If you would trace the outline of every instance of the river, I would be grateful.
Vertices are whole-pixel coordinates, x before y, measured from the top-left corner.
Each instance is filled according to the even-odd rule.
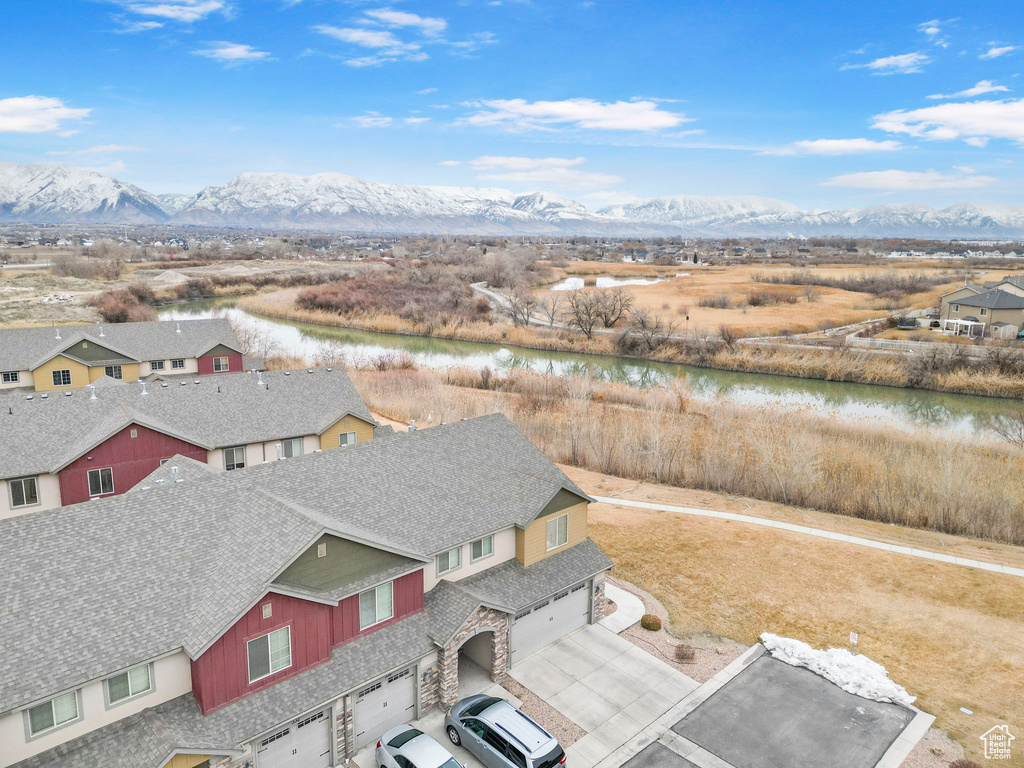
[[[170,320],[228,316],[255,327],[272,337],[283,351],[312,358],[327,347],[343,353],[346,360],[355,365],[384,354],[406,352],[423,368],[442,368],[456,366],[501,371],[519,368],[559,375],[581,374],[642,387],[656,386],[677,377],[684,377],[695,399],[797,410],[811,410],[844,420],[914,431],[926,427],[970,436],[983,433],[985,418],[1012,410],[1024,410],[1024,404],[1017,401],[928,391],[719,370],[625,358],[535,350],[489,344],[369,332],[257,317],[237,307],[233,298],[196,301],[167,307],[160,312],[161,318]]]

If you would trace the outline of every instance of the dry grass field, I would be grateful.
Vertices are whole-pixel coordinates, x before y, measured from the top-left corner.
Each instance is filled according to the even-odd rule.
[[[801,285],[766,285],[753,279],[758,274],[788,274],[801,267],[788,266],[740,265],[732,267],[704,267],[689,265],[669,267],[622,263],[574,263],[558,270],[565,277],[611,276],[622,279],[637,278],[662,278],[664,282],[642,286],[626,286],[637,305],[674,319],[681,330],[700,328],[715,331],[722,325],[729,325],[739,336],[770,335],[786,330],[795,333],[811,332],[825,326],[843,325],[886,315],[898,305],[910,308],[921,308],[937,303],[940,294],[962,283],[962,276],[932,290],[910,295],[895,303],[888,299],[878,299],[870,294],[827,287],[817,287],[811,300]],[[879,274],[895,270],[942,274],[956,271],[955,265],[901,265],[895,266],[829,266],[811,267],[807,271],[835,278]],[[795,297],[797,303],[742,307],[752,292],[766,290]],[[734,308],[700,307],[701,300],[726,295]],[[538,294],[550,293],[542,289]]]
[[[1024,721],[1024,579],[738,523],[602,504],[591,505],[591,534],[616,563],[615,573],[657,596],[669,610],[672,630],[684,638],[712,634],[753,644],[764,630],[800,639],[816,647],[845,647],[850,630],[860,633],[859,650],[885,666],[893,679],[918,697],[917,705],[938,717],[937,724],[962,744],[970,758],[982,759],[979,736],[993,725],[1006,723],[1019,733]],[[882,539],[936,537],[867,521],[856,521],[859,535]],[[588,492],[605,494],[609,485],[636,485],[630,482],[567,469]],[[836,520],[820,513],[774,506],[774,515],[797,517],[807,524],[831,527]],[[662,487],[655,493],[669,504],[692,505],[692,491]],[[987,551],[988,558],[1019,564],[1024,555],[1021,548],[1002,547]],[[950,550],[967,553],[988,546],[971,540],[941,537]],[[705,505],[734,505],[736,500],[703,493]],[[1007,765],[1024,765],[1024,751]],[[960,711],[960,706],[975,712],[971,716]]]

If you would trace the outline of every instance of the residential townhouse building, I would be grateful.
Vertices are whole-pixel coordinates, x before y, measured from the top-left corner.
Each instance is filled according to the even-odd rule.
[[[603,578],[612,563],[587,536],[587,496],[502,415],[493,415],[377,439],[351,447],[228,472],[178,455],[122,497],[0,521],[0,557],[10,573],[32,575],[6,581],[0,636],[5,674],[0,677],[0,766],[23,768],[191,768],[202,765],[259,768],[320,768],[343,763],[391,727],[458,700],[460,657],[472,657],[500,681],[511,663],[604,614]]]
[[[98,324],[0,329],[0,390],[22,388],[40,392],[81,388],[104,376],[126,381],[133,381],[150,377],[240,372],[261,363],[252,360],[247,366],[238,339],[227,318],[175,321],[158,321],[102,325]]]
[[[216,377],[185,377],[175,381],[119,382],[104,378],[83,390],[5,397],[0,402],[0,511],[0,519],[123,493],[176,454],[230,470],[287,457],[293,457],[372,439],[377,424],[343,369],[320,368],[287,372],[226,374]]]
[[[943,330],[950,330],[959,335],[984,336],[1006,339],[1016,339],[1024,327],[1024,282],[1012,276],[996,282],[983,285],[967,284],[941,296],[939,322]]]

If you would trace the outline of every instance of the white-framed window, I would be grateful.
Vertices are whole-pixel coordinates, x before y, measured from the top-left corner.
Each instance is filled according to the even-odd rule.
[[[112,705],[151,691],[153,687],[151,665],[147,663],[130,669],[125,672],[110,678],[106,679],[107,702]]]
[[[97,469],[89,470],[88,475],[89,492],[90,496],[94,497],[113,493],[114,489],[112,475],[112,468],[101,468]]]
[[[960,305],[958,304],[952,304],[951,307],[952,312],[959,312],[960,310]]]
[[[165,361],[160,360],[158,361],[150,361],[150,371],[163,371],[165,368]]]
[[[987,308],[980,308],[980,313],[979,311],[980,316],[985,316],[989,313]]]
[[[493,535],[488,535],[471,543],[471,563],[485,558],[493,554],[493,549],[494,539]]]
[[[282,456],[285,458],[291,458],[298,457],[303,455],[303,442],[302,438],[293,438],[293,439],[282,440]]]
[[[339,446],[344,446],[354,444],[356,443],[356,432],[352,431],[353,432],[339,433]]]
[[[122,365],[110,365],[105,367],[105,375],[111,378],[120,380],[123,378]]]
[[[3,383],[18,383],[20,380],[20,375],[18,371],[6,371],[1,374]]]
[[[171,359],[171,369],[183,369],[185,366],[185,359]]]
[[[568,540],[568,528],[569,518],[568,514],[563,514],[548,521],[546,527],[546,547],[548,551],[565,545]]]
[[[238,446],[224,449],[224,465],[226,470],[232,470],[245,467],[245,446]]]
[[[290,626],[286,626],[251,640],[247,642],[248,678],[251,683],[292,666],[290,643]]]
[[[10,500],[10,504],[12,508],[17,508],[31,506],[39,504],[38,483],[36,477],[26,477],[13,479],[8,481]]]
[[[27,710],[28,730],[30,737],[34,737],[64,725],[80,719],[80,711],[77,690],[54,698]]]
[[[461,546],[440,554],[436,556],[436,572],[438,576],[451,572],[461,567],[462,561],[462,551]]]
[[[388,582],[377,587],[360,593],[359,598],[360,620],[360,630],[364,629],[392,618],[394,614],[393,597],[393,582]]]
[[[213,358],[213,368],[214,372],[225,372],[229,370],[229,356],[219,356]]]
[[[71,371],[68,369],[60,369],[52,371],[52,380],[53,386],[68,386],[72,384]]]

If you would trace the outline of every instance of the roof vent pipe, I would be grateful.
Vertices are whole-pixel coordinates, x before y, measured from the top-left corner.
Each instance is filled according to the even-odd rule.
[[[165,480],[162,478],[156,480],[156,485],[160,487],[164,486]]]
[[[171,468],[172,478],[174,483],[180,482],[181,478],[179,476],[179,470],[177,466],[172,466]]]
[[[90,400],[94,399],[98,399],[96,394],[96,390],[95,385],[90,384],[86,386],[90,390],[90,394],[89,398]]]
[[[98,334],[101,338],[105,336],[102,326],[99,326],[99,334]]]
[[[56,333],[56,334],[55,338],[59,340],[61,337],[59,328],[55,325],[54,325]]]
[[[180,323],[176,323],[176,330],[175,332],[179,334],[181,333]]]
[[[282,447],[282,443],[278,443],[275,445],[277,460],[281,460],[283,458]]]
[[[410,432],[416,431],[415,419],[414,421],[414,419],[410,421],[410,424],[408,430]]]
[[[258,373],[258,382],[257,380],[258,385],[262,385],[264,382],[263,383],[262,371],[261,371],[259,372]]]
[[[142,381],[141,384],[142,389],[141,394],[144,395],[148,395],[147,387],[147,383],[144,381]]]

